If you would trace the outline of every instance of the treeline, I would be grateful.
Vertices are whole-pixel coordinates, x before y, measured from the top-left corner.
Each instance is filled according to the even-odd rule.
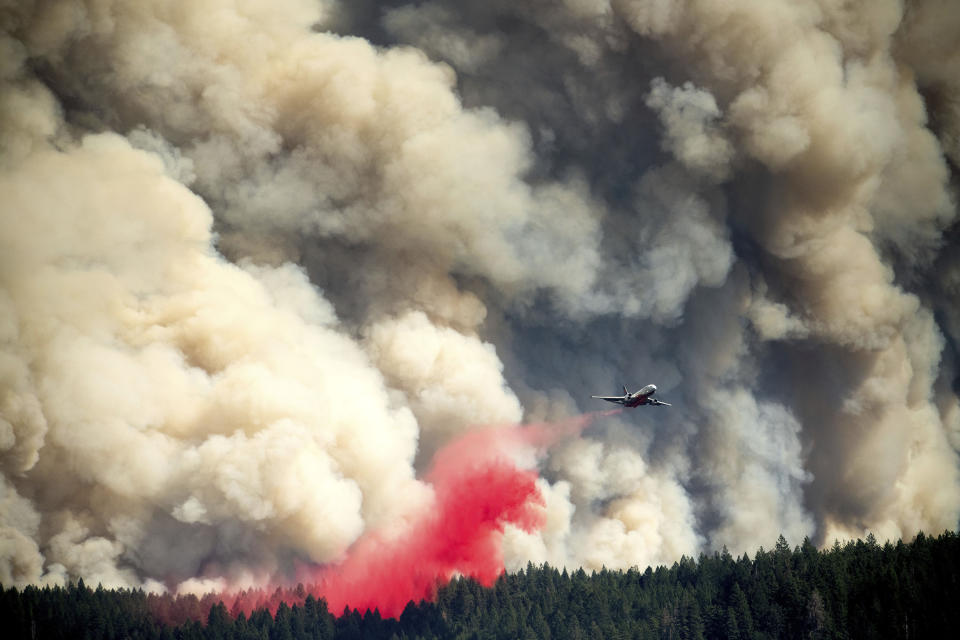
[[[221,602],[209,607],[209,599],[165,597],[168,607],[179,607],[178,614],[198,618],[178,625],[167,624],[151,611],[158,603],[142,591],[90,589],[81,582],[65,588],[0,589],[0,614],[6,639],[42,639],[275,640],[336,640],[461,638],[505,639],[760,638],[915,638],[958,637],[960,621],[960,538],[950,531],[934,539],[920,534],[914,542],[878,545],[873,537],[819,552],[808,540],[792,550],[782,536],[772,551],[759,550],[753,559],[723,552],[678,560],[671,568],[570,573],[547,566],[528,565],[527,570],[502,576],[491,589],[461,578],[440,589],[434,602],[409,603],[399,619],[384,619],[376,612],[344,611],[335,617],[323,601],[309,596],[296,605],[281,604],[274,615],[265,610],[232,616]]]

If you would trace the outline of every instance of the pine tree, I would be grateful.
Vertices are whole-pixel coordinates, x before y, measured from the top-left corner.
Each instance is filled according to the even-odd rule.
[[[233,622],[228,613],[224,602],[219,602],[211,608],[207,617],[206,636],[209,640],[221,640],[232,636],[233,626]]]
[[[742,638],[748,636],[742,636],[740,628],[737,619],[736,611],[731,607],[727,607],[726,620],[724,635],[728,640],[739,640]]]

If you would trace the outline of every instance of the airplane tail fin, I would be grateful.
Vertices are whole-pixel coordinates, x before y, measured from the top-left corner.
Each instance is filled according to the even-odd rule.
[[[626,386],[624,384],[623,387],[624,395],[629,395],[629,392]]]

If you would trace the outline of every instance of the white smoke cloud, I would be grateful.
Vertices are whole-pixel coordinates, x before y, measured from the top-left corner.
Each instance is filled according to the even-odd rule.
[[[63,523],[49,538],[49,560],[63,564],[71,575],[94,577],[108,585],[138,584],[133,568],[118,568],[126,549],[115,538],[118,519],[134,518],[123,525],[128,545],[148,536],[147,526],[164,511],[185,526],[232,524],[250,529],[258,537],[320,561],[333,559],[368,526],[390,521],[426,495],[411,470],[417,437],[416,424],[408,409],[390,404],[382,378],[353,340],[338,333],[332,310],[295,267],[241,269],[218,258],[210,249],[210,212],[200,199],[166,176],[160,159],[132,149],[121,137],[88,136],[76,150],[40,152],[3,177],[0,188],[6,203],[4,224],[13,242],[4,252],[4,286],[16,312],[17,344],[30,358],[16,366],[5,406],[9,458],[4,468],[22,475],[13,482],[44,494],[34,501],[42,513],[63,512]],[[41,412],[24,399],[36,396]],[[369,449],[371,439],[384,447]]]
[[[789,540],[800,540],[814,533],[812,520],[803,507],[802,493],[803,485],[812,479],[803,467],[802,449],[798,437],[801,426],[783,406],[759,403],[746,391],[741,389],[718,389],[707,399],[717,406],[718,427],[706,435],[705,447],[711,451],[703,462],[710,467],[702,472],[716,487],[719,510],[723,511],[723,525],[712,533],[711,547],[739,548],[743,539],[764,540],[776,539],[781,533]]]
[[[895,537],[956,526],[960,513],[960,412],[954,387],[957,333],[954,175],[957,159],[956,11],[933,0],[910,3],[648,1],[397,5],[375,16],[349,3],[174,1],[149,6],[118,0],[10,4],[0,19],[0,573],[4,585],[84,580],[159,588],[254,583],[300,558],[331,562],[370,527],[398,527],[430,494],[415,474],[430,452],[471,426],[586,410],[596,384],[657,382],[673,408],[600,422],[596,431],[547,453],[540,482],[547,526],[539,533],[508,530],[504,543],[508,567],[537,562],[597,568],[664,563],[724,544],[737,553],[808,535],[820,543],[872,531]]]
[[[671,87],[661,78],[655,78],[651,85],[651,90],[646,102],[647,106],[657,111],[665,129],[664,146],[680,163],[695,173],[700,173],[714,180],[721,180],[727,177],[731,169],[730,164],[735,150],[717,129],[716,122],[721,114],[714,98],[710,93],[698,89],[688,82],[682,87]]]
[[[497,425],[518,423],[523,417],[522,409],[516,397],[504,384],[501,364],[492,345],[449,328],[434,326],[423,312],[411,312],[402,317],[386,319],[370,327],[367,350],[390,384],[403,391],[419,425],[421,448],[431,451],[454,435],[474,425]]]
[[[503,35],[494,33],[479,34],[458,24],[459,20],[450,8],[427,2],[414,6],[403,6],[385,10],[383,20],[384,28],[398,39],[413,44],[419,49],[439,58],[449,60],[456,69],[465,72],[473,72],[499,55],[503,47]]]
[[[560,540],[551,539],[555,531],[547,526],[548,558],[553,564],[585,567],[596,570],[623,565],[627,558],[640,567],[671,563],[682,555],[694,555],[702,542],[695,530],[693,507],[682,485],[682,474],[668,466],[661,469],[649,469],[642,455],[629,449],[611,449],[600,442],[583,439],[563,447],[550,463],[563,479],[557,484],[569,499],[574,528]]]
[[[40,551],[36,540],[41,518],[29,501],[21,496],[4,479],[0,487],[0,508],[0,550],[3,560],[0,564],[0,581],[4,584],[27,584],[41,581],[44,571],[44,558]]]

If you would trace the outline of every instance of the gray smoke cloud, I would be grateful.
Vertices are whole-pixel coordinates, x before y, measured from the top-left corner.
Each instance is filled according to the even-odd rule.
[[[734,554],[809,535],[817,544],[873,532],[882,540],[957,527],[960,517],[960,407],[955,389],[960,318],[955,186],[960,123],[958,11],[945,2],[571,0],[561,3],[414,3],[266,2],[89,0],[0,4],[0,582],[7,585],[85,581],[182,590],[258,583],[302,561],[334,562],[366,531],[399,529],[431,499],[431,488],[417,478],[433,451],[471,427],[558,418],[600,408],[588,396],[655,381],[672,409],[641,409],[597,422],[593,429],[554,448],[540,464],[546,526],[539,533],[509,529],[503,539],[508,568],[538,562],[591,568],[657,565],[726,545]]]

